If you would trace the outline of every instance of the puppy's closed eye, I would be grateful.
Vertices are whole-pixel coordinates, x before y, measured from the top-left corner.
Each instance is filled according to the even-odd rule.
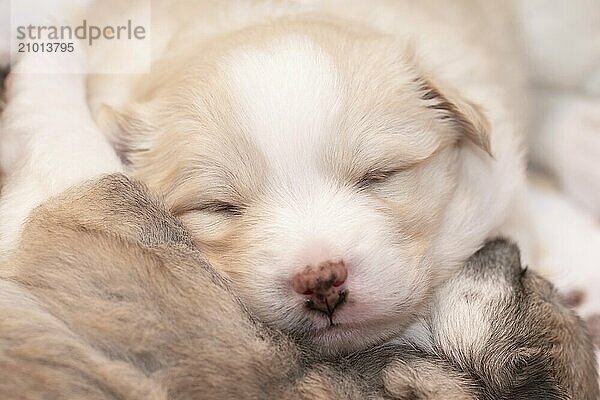
[[[209,212],[220,213],[238,216],[243,213],[243,206],[233,204],[229,202],[221,201],[213,201],[203,205],[198,209],[200,210]]]
[[[241,205],[234,204],[230,202],[218,200],[214,200],[191,205],[187,207],[177,210],[176,214],[183,214],[197,211],[202,212],[219,214],[229,216],[239,216],[243,214],[244,209],[245,208]]]
[[[379,165],[387,165],[387,167],[379,167],[376,165],[372,167],[358,179],[354,181],[354,186],[360,190],[364,190],[386,181],[391,178],[403,173],[407,173],[423,165],[431,160],[439,154],[442,149],[441,148],[437,148],[429,154],[413,160],[395,160],[395,163],[390,165],[389,161],[385,164],[380,162]]]
[[[388,179],[392,176],[404,170],[405,169],[396,169],[390,170],[379,169],[375,170],[372,170],[364,174],[354,185],[359,189],[367,189],[372,186],[383,182]]]

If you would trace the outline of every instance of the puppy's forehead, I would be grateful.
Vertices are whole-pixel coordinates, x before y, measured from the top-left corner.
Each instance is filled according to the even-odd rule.
[[[333,129],[334,119],[338,112],[341,96],[340,79],[330,55],[307,37],[291,35],[265,43],[259,47],[254,47],[238,49],[232,53],[222,67],[228,86],[228,90],[234,104],[238,106],[236,110],[238,120],[248,135],[264,154],[271,168],[275,171],[291,165],[307,168],[314,163],[315,150],[323,141],[324,136]]]
[[[334,171],[336,177],[361,175],[361,171],[377,168],[392,169],[411,164],[432,154],[439,144],[436,136],[431,133],[432,119],[419,104],[414,88],[414,78],[388,50],[375,47],[336,43],[336,39],[301,35],[297,33],[270,39],[260,44],[239,48],[230,53],[221,67],[237,120],[248,138],[263,154],[271,173],[300,176],[319,170]],[[376,58],[368,61],[380,66],[375,71],[365,62],[364,57]]]

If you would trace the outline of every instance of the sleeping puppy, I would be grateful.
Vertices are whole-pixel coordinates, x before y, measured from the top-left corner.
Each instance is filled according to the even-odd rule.
[[[521,266],[518,247],[504,240],[499,239],[489,242],[471,258],[463,268],[436,293],[430,325],[431,337],[435,354],[443,359],[450,359],[460,370],[469,372],[475,381],[482,383],[481,396],[486,399],[594,399],[600,398],[593,346],[582,321],[566,306],[552,285],[538,274]]]
[[[169,210],[180,218],[212,265],[228,275],[247,304],[264,321],[333,354],[351,352],[398,336],[427,311],[433,292],[491,235],[505,228],[523,175],[519,135],[524,97],[518,59],[512,51],[507,7],[481,2],[345,1],[320,2],[268,1],[232,2],[153,2],[154,25],[162,28],[152,34],[154,62],[151,73],[139,77],[91,76],[88,96],[97,119],[135,176],[164,198]],[[110,54],[93,59],[114,62]],[[97,8],[110,7],[104,0]]]
[[[382,348],[355,358],[320,360],[304,352],[284,334],[258,323],[257,314],[245,310],[235,295],[242,292],[209,266],[200,252],[205,246],[173,214],[168,203],[165,207],[145,191],[123,177],[113,176],[50,202],[31,216],[21,245],[0,268],[6,280],[2,282],[2,370],[9,373],[2,382],[3,398],[64,398],[66,394],[87,398],[194,398],[262,397],[285,398],[360,398],[377,397],[382,389],[388,399],[396,384],[387,376],[408,377],[414,392],[440,396],[414,377],[416,371],[446,371],[436,378],[446,394],[455,389],[457,398],[473,398],[473,376],[485,376],[487,366],[444,355],[444,345],[436,346],[427,323],[420,324],[423,349],[413,354],[414,366],[404,345],[388,353],[390,357],[399,357],[383,376],[374,374],[381,366]],[[3,155],[2,164],[10,172],[0,206],[3,250],[20,237],[19,222],[29,214],[31,207],[87,177],[119,169],[119,165],[99,135],[84,104],[85,94],[81,75],[26,76],[31,60],[26,58],[16,65],[2,132]],[[311,338],[296,334],[303,346],[315,343]],[[49,93],[61,93],[56,101],[45,102]],[[471,371],[461,370],[462,366],[474,365]],[[594,371],[581,367],[586,377]],[[398,389],[404,397],[412,392]],[[552,307],[540,311],[557,312]],[[532,330],[546,326],[531,325]],[[347,366],[342,372],[336,365]],[[565,355],[560,351],[550,357]]]
[[[0,371],[0,397],[7,399],[221,399],[225,398],[314,399],[598,399],[592,347],[579,319],[560,304],[551,286],[536,274],[521,268],[517,247],[501,239],[487,244],[438,292],[431,317],[421,325],[429,341],[420,347],[392,343],[340,358],[322,359],[301,344],[259,322],[237,297],[230,282],[206,262],[186,228],[144,187],[120,175],[112,175],[71,190],[33,211],[16,252],[2,267],[0,286]]]
[[[295,381],[301,386],[303,369],[299,350],[284,336],[267,328],[252,317],[232,291],[228,282],[207,263],[181,224],[141,187],[123,176],[114,175],[68,193],[36,210],[31,216],[18,250],[2,267],[5,278],[1,283],[0,362],[3,378],[0,383],[0,397],[4,399],[166,399],[299,398],[292,393]],[[358,386],[343,380],[326,386],[333,394],[339,389],[340,399],[356,390],[355,399],[364,396]],[[315,390],[308,388],[306,398],[317,398]]]
[[[521,266],[519,250],[515,244],[503,239],[496,239],[489,242],[469,259],[465,266],[436,293],[431,317],[422,323],[422,330],[429,339],[419,345],[419,351],[408,350],[389,344],[363,353],[351,359],[351,364],[364,373],[378,363],[384,368],[381,377],[386,392],[400,399],[456,400],[471,399],[501,400],[600,399],[594,348],[583,322],[567,307],[551,284],[536,273]]]

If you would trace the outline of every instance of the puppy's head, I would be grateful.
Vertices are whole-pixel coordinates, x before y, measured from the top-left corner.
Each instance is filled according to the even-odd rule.
[[[565,398],[592,399],[598,398],[597,372],[593,346],[581,320],[563,304],[561,298],[550,283],[534,272],[522,267],[518,247],[502,238],[489,242],[471,258],[463,269],[437,292],[432,321],[434,345],[445,357],[455,360],[462,370],[471,372],[483,386],[487,398],[561,399]]]
[[[404,47],[376,34],[330,22],[309,22],[301,20],[288,20],[227,35],[214,44],[206,44],[154,67],[157,75],[144,85],[140,97],[147,100],[117,114],[110,132],[137,177],[164,196],[172,211],[181,217],[213,264],[230,275],[251,307],[264,320],[323,347],[324,351],[350,350],[400,333],[422,310],[433,289],[482,239],[478,236],[450,253],[438,250],[441,245],[448,247],[458,234],[447,222],[461,218],[472,205],[456,192],[463,177],[462,159],[467,152],[486,160],[490,149],[486,121],[476,107],[422,73]]]

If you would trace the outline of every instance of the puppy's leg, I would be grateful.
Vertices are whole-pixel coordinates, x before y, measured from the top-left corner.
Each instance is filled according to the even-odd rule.
[[[536,202],[535,212],[531,215],[536,229],[539,233],[541,252],[539,269],[544,275],[552,280],[563,295],[570,297],[575,292],[576,298],[569,301],[588,323],[588,328],[598,346],[600,346],[600,331],[597,316],[600,310],[600,293],[597,289],[600,282],[600,270],[597,265],[600,258],[600,226],[592,220],[576,206],[572,204],[564,194],[558,192],[554,189],[535,184],[529,188],[530,197]]]
[[[387,395],[399,400],[419,399],[428,400],[475,400],[480,399],[479,394],[476,389],[476,385],[472,378],[467,373],[459,371],[452,365],[444,360],[436,359],[429,359],[425,357],[413,358],[408,357],[401,360],[396,360],[388,365],[382,373],[382,377]]]
[[[18,239],[23,222],[32,209],[48,198],[71,186],[102,174],[121,171],[121,164],[113,150],[96,127],[87,107],[85,87],[85,74],[42,74],[33,72],[43,71],[52,64],[52,69],[73,70],[73,63],[85,63],[84,54],[67,57],[49,54],[45,55],[26,56],[15,65],[11,74],[11,83],[7,93],[7,104],[3,114],[0,130],[0,166],[4,174],[5,180],[0,201],[0,257],[13,248]]]

